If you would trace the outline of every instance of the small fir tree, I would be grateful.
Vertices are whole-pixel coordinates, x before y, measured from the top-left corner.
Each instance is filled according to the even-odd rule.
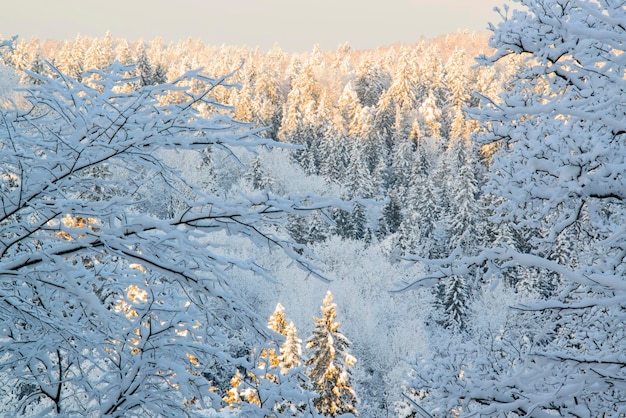
[[[280,373],[284,375],[288,373],[290,369],[301,366],[302,362],[302,355],[301,340],[297,335],[297,331],[293,322],[290,322],[284,329],[285,340],[280,349],[279,361]]]
[[[322,415],[334,417],[348,413],[357,414],[357,398],[350,381],[350,368],[356,363],[356,359],[349,353],[350,341],[338,330],[340,323],[335,321],[336,317],[336,305],[333,301],[332,293],[328,291],[321,307],[322,318],[314,317],[315,325],[312,335],[307,341],[307,348],[312,352],[306,363],[308,367],[307,373],[313,386],[313,390],[320,396],[313,401],[315,406]]]

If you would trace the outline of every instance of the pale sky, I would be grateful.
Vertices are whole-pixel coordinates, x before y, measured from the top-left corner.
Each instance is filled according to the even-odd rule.
[[[460,30],[485,31],[489,21],[499,21],[492,8],[503,5],[507,0],[224,0],[220,1],[206,0],[26,0],[22,1],[8,1],[0,7],[0,35],[6,38],[16,35],[27,40],[36,35],[40,40],[52,39],[63,40],[74,39],[77,34],[88,37],[101,37],[108,31],[116,38],[125,38],[130,41],[141,39],[149,41],[160,35],[166,42],[198,38],[211,45],[228,45],[256,47],[269,51],[276,43],[287,52],[309,52],[316,43],[324,50],[333,50],[347,40],[354,49],[373,48],[398,43],[415,43],[423,37],[430,38]]]

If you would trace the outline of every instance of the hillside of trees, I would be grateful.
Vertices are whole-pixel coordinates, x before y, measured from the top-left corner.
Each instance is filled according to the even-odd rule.
[[[626,413],[623,323],[624,309],[624,104],[624,6],[608,1],[521,0],[527,11],[505,10],[490,36],[463,32],[419,43],[357,52],[345,44],[330,52],[314,47],[306,55],[211,46],[192,40],[173,44],[115,39],[112,35],[63,41],[13,40],[0,47],[1,160],[0,323],[0,412],[21,416],[313,416],[414,417],[481,415],[506,416],[618,416]]]

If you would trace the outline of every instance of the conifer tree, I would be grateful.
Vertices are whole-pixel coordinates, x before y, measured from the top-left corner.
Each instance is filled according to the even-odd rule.
[[[469,290],[465,279],[459,275],[455,275],[450,278],[448,282],[444,285],[442,306],[444,313],[443,326],[454,331],[460,331],[464,329],[466,320],[469,298]]]
[[[396,194],[392,192],[389,196],[389,199],[383,208],[382,216],[379,222],[379,236],[382,237],[395,233],[399,229],[403,219],[402,211],[399,200]]]
[[[311,381],[314,391],[320,396],[314,400],[314,404],[320,413],[326,416],[334,417],[348,413],[357,414],[357,398],[350,381],[350,368],[356,363],[356,359],[349,353],[350,341],[338,330],[340,323],[336,321],[336,305],[333,301],[332,293],[328,291],[321,306],[322,318],[314,317],[315,323],[313,332],[307,341],[307,348],[312,352],[306,363],[308,367],[307,373]]]
[[[137,71],[140,78],[140,86],[146,86],[154,84],[153,75],[154,71],[151,64],[147,54],[147,49],[145,43],[141,40],[135,49],[136,72]]]
[[[303,361],[302,357],[301,342],[297,335],[297,331],[293,322],[287,323],[283,306],[279,302],[268,321],[268,328],[285,337],[279,349],[277,342],[271,341],[260,350],[255,350],[252,354],[251,364],[246,365],[247,373],[243,374],[238,369],[230,381],[231,387],[222,399],[230,408],[238,410],[238,416],[264,416],[268,417],[299,416],[317,416],[311,409],[309,399],[311,394],[303,383],[305,380],[299,369]]]
[[[253,189],[258,190],[263,190],[268,187],[271,188],[273,184],[273,180],[263,167],[261,157],[257,156],[251,160],[249,172],[246,174],[246,178],[250,183]]]
[[[284,308],[282,304],[278,303],[273,313],[270,317],[268,323],[268,327],[277,333],[282,335],[286,335],[287,322],[285,317]]]
[[[66,41],[63,45],[58,59],[56,63],[58,69],[63,73],[81,82],[81,75],[83,71],[83,55],[82,42],[79,36],[75,42]]]
[[[448,60],[446,67],[445,81],[449,95],[447,103],[453,112],[466,106],[469,102],[471,96],[470,92],[473,87],[469,82],[468,77],[468,72],[466,68],[466,64],[467,60],[465,51],[461,49],[456,48]]]
[[[364,154],[364,150],[363,143],[357,139],[352,139],[352,145],[350,149],[350,158],[345,177],[346,186],[350,198],[355,197],[372,198],[375,191],[371,176],[368,169]]]
[[[315,243],[325,241],[328,235],[329,229],[328,221],[329,215],[318,211],[315,211],[310,217],[310,221],[308,227],[308,234],[307,238],[309,243]]]
[[[127,40],[122,39],[117,46],[115,52],[116,61],[123,65],[134,65],[135,63],[134,57],[133,57]]]
[[[317,82],[311,64],[307,64],[294,77],[292,81],[291,89],[287,96],[283,111],[283,117],[281,127],[277,134],[279,139],[283,141],[305,146],[305,149],[297,150],[294,154],[296,160],[302,164],[307,161],[307,152],[314,152],[313,140],[315,139],[312,134],[313,128],[311,121],[311,115],[316,108],[319,97]]]
[[[29,71],[35,74],[42,75],[46,75],[48,68],[45,62],[45,59],[39,51],[34,54],[34,57],[29,66]],[[22,81],[31,84],[39,85],[43,83],[44,80],[28,75]]]
[[[372,59],[366,57],[359,66],[356,71],[355,90],[362,106],[375,107],[383,92],[387,89],[391,82],[391,77],[383,68]]]
[[[462,248],[465,254],[469,255],[476,250],[477,245],[480,241],[479,232],[479,225],[482,220],[482,215],[478,200],[479,187],[471,147],[468,141],[463,138],[452,138],[448,153],[449,162],[448,166],[451,172],[450,180],[447,187],[450,192],[450,204],[447,212],[448,220],[451,230],[450,250],[458,247]]]
[[[441,131],[442,125],[441,123],[442,113],[438,106],[434,90],[431,89],[419,109],[427,128],[428,135],[433,138],[437,138],[441,136]]]
[[[285,340],[281,346],[280,350],[279,361],[280,373],[284,375],[288,373],[289,370],[295,367],[299,367],[302,363],[302,355],[301,340],[297,335],[297,331],[293,322],[289,322],[284,329]]]
[[[438,217],[438,209],[436,205],[436,199],[433,193],[431,179],[423,174],[417,174],[422,166],[416,166],[415,173],[412,180],[410,189],[411,195],[410,197],[413,217],[417,219],[415,235],[417,254],[424,257],[433,257],[432,247],[433,235]]]

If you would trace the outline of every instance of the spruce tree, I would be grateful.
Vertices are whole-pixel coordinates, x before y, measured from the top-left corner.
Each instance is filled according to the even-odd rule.
[[[335,321],[337,304],[333,303],[332,292],[328,291],[321,306],[322,318],[314,317],[315,323],[313,332],[307,341],[307,348],[312,352],[306,363],[308,367],[307,373],[313,386],[313,390],[320,396],[314,400],[314,404],[320,413],[326,416],[335,417],[347,413],[357,414],[357,398],[350,381],[350,368],[356,363],[356,359],[349,353],[350,341],[338,330],[340,323]]]
[[[282,335],[286,335],[287,322],[282,304],[278,303],[273,314],[270,317],[268,321],[268,327],[277,333]]]
[[[150,61],[147,54],[147,49],[145,43],[141,40],[137,46],[136,45],[135,52],[136,70],[140,78],[139,86],[148,86],[154,84],[154,70]]]
[[[288,373],[290,369],[301,366],[303,360],[302,357],[301,339],[297,335],[297,331],[293,322],[290,322],[284,329],[285,340],[281,346],[280,349],[279,361],[280,373],[284,375]]]
[[[444,315],[444,327],[456,331],[460,331],[464,329],[466,325],[466,320],[469,298],[470,298],[469,291],[466,281],[462,276],[456,275],[451,277],[444,287],[443,301]]]

